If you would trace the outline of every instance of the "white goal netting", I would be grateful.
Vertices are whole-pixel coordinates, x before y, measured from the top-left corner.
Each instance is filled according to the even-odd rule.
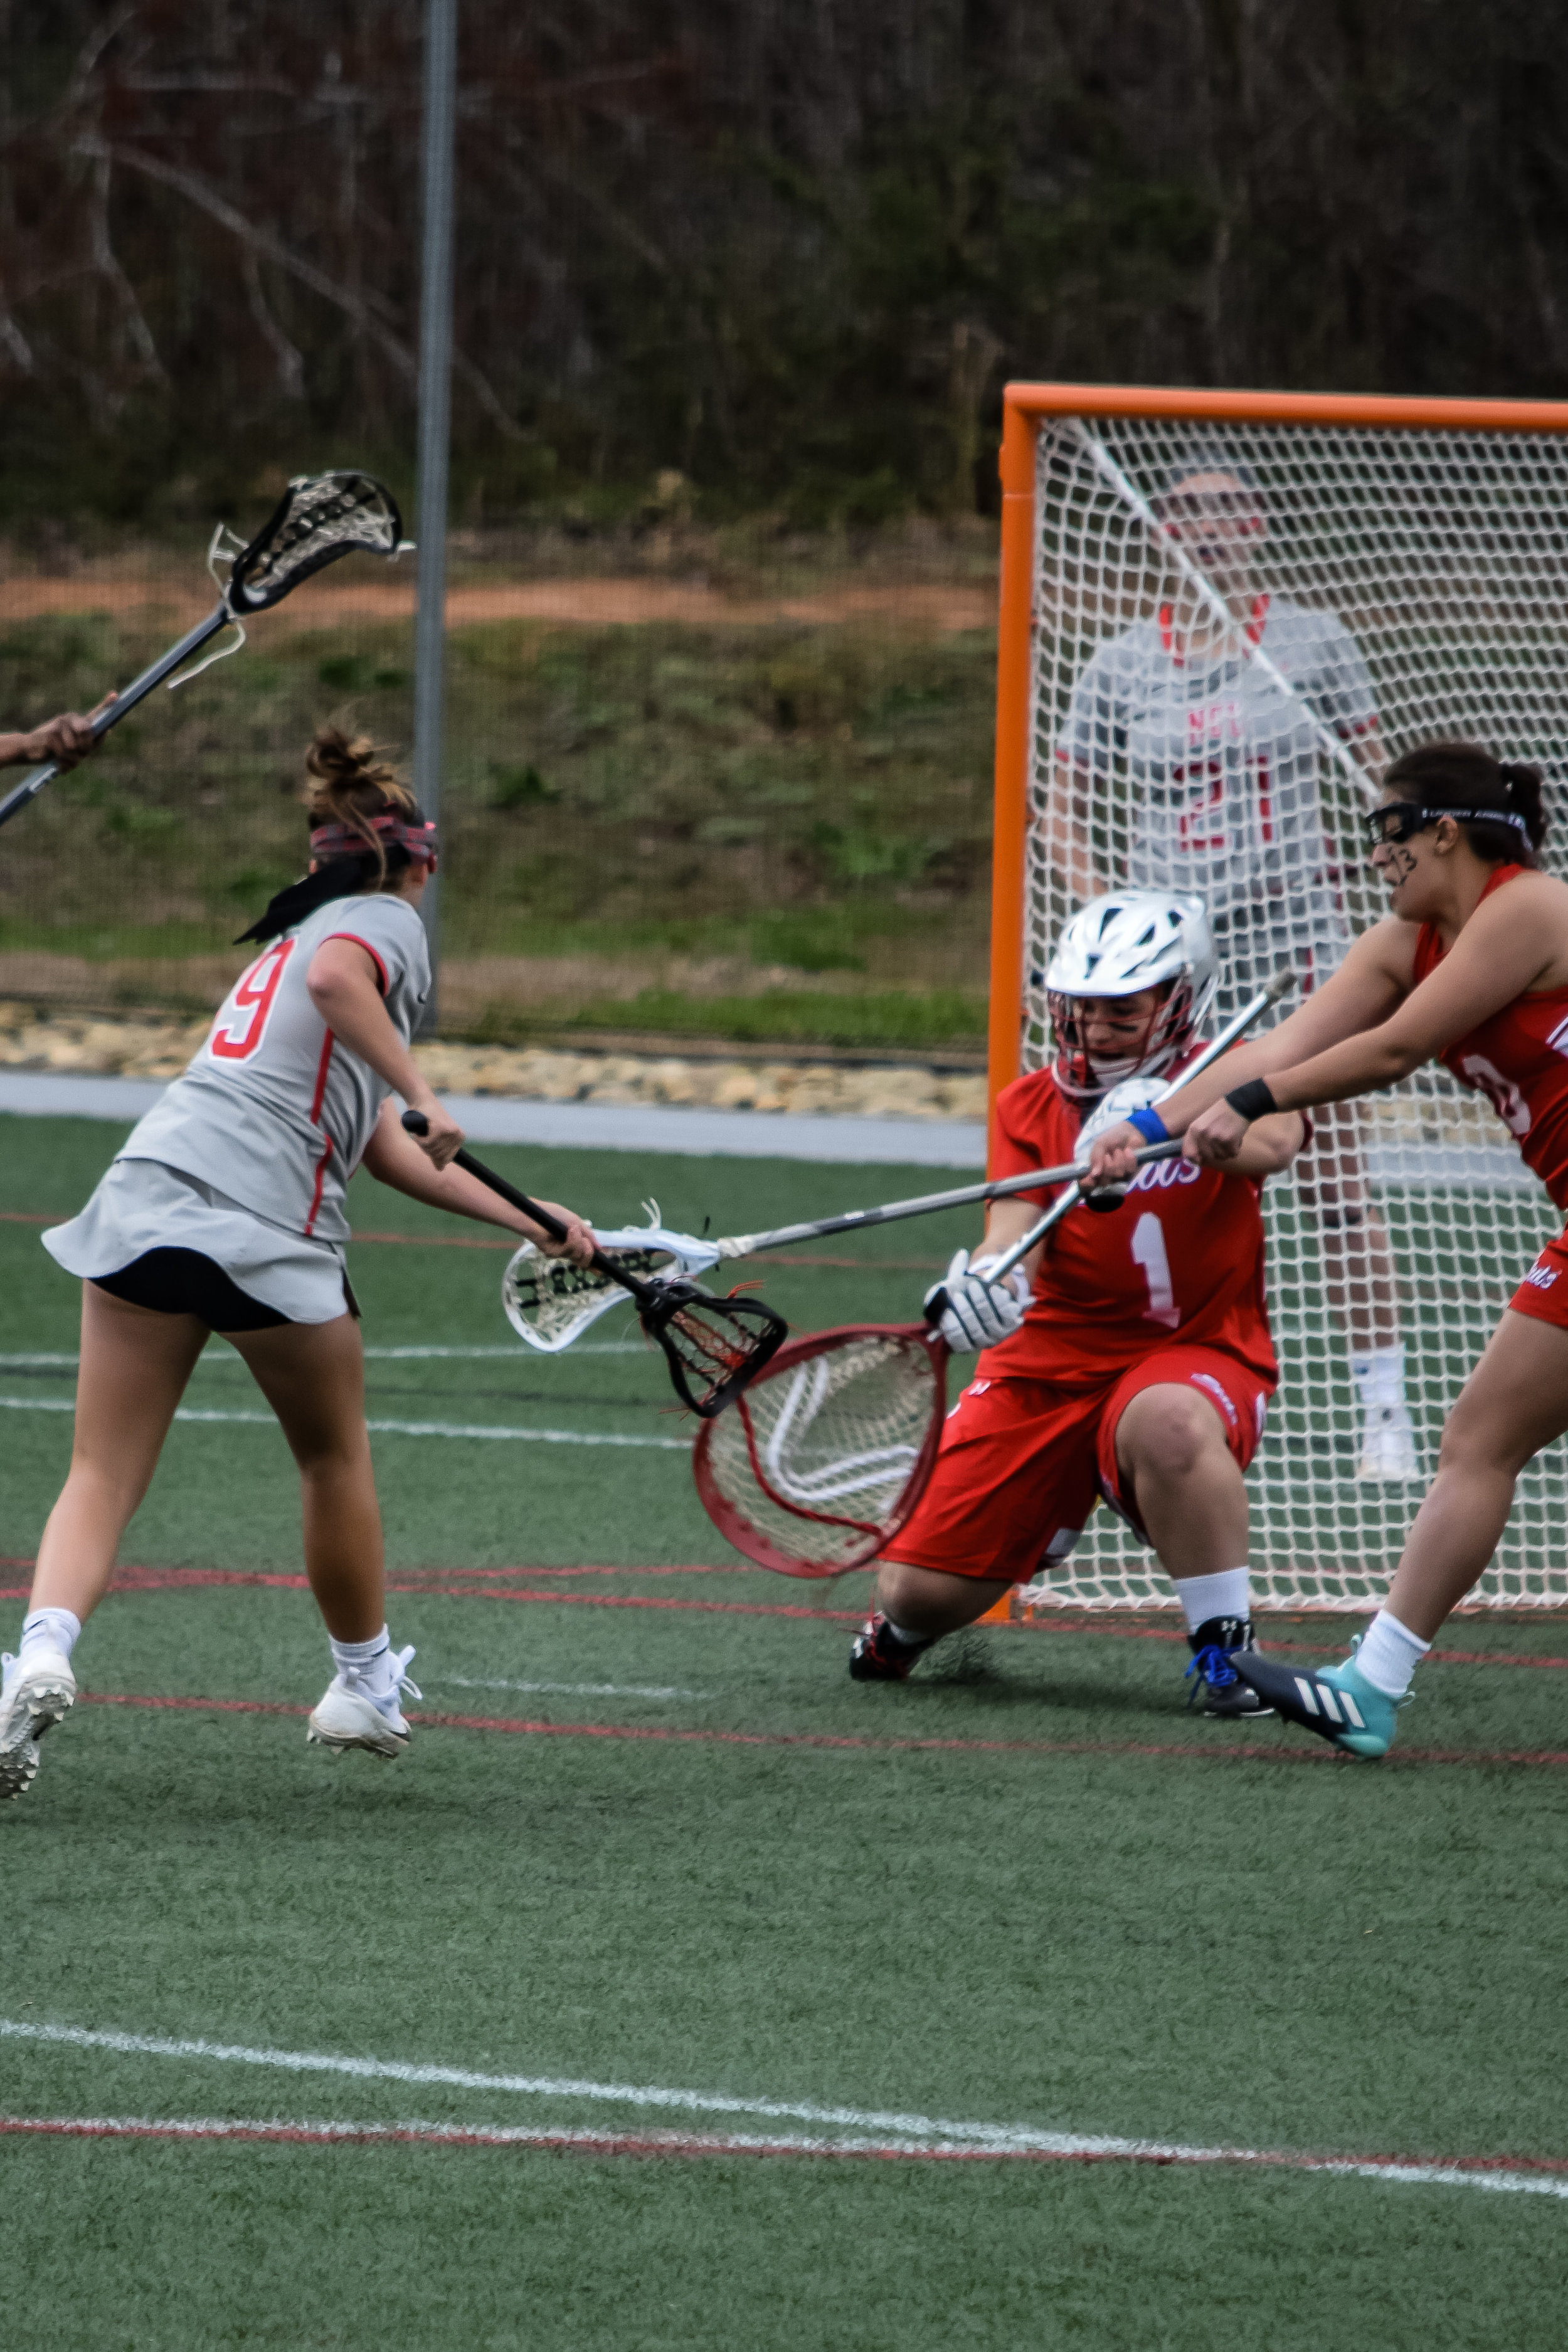
[[[1047,1050],[1043,976],[1051,940],[1080,898],[1118,881],[1201,887],[1208,898],[1225,973],[1218,1017],[1228,1014],[1284,960],[1321,979],[1352,935],[1383,912],[1358,824],[1369,774],[1414,744],[1456,735],[1542,767],[1557,826],[1547,859],[1568,860],[1568,435],[1088,416],[1046,419],[1037,444],[1024,1060],[1036,1067]],[[1352,1112],[1321,1115],[1313,1152],[1267,1189],[1271,1309],[1282,1381],[1250,1480],[1256,1591],[1265,1606],[1352,1609],[1381,1594],[1434,1463],[1444,1416],[1519,1279],[1561,1219],[1520,1161],[1503,1118],[1435,1066]],[[1502,1547],[1475,1599],[1495,1604],[1568,1603],[1568,1461],[1560,1444],[1528,1467]],[[1393,1262],[1419,1476],[1384,1480],[1362,1475],[1363,1424],[1349,1349],[1390,1336],[1373,1294]],[[1102,1508],[1070,1559],[1037,1589],[1041,1605],[1169,1606],[1173,1596],[1155,1560]]]

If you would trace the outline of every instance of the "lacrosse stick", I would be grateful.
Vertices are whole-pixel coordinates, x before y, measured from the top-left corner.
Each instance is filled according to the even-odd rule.
[[[645,1280],[595,1246],[590,1265],[603,1276],[628,1291],[637,1303],[641,1328],[664,1350],[678,1394],[696,1414],[707,1421],[737,1399],[787,1339],[788,1324],[763,1301],[731,1297],[720,1300],[689,1280],[679,1277]],[[567,1229],[555,1216],[461,1148],[453,1161],[559,1241],[567,1238]],[[414,1137],[428,1133],[428,1120],[421,1111],[405,1109],[401,1124]]]
[[[805,1337],[784,1348],[733,1409],[700,1430],[692,1461],[699,1495],[710,1519],[731,1544],[761,1565],[798,1577],[821,1578],[866,1565],[881,1552],[913,1515],[936,1459],[946,1403],[946,1372],[952,1351],[937,1328],[947,1300],[939,1289],[929,1302],[923,1325],[849,1327]],[[1295,981],[1285,969],[1243,1009],[1163,1092],[1162,1099],[1213,1064]],[[1084,1195],[1075,1181],[987,1277],[999,1282]],[[1139,1151],[1140,1162],[1180,1151],[1180,1138]]]
[[[215,609],[90,719],[95,741],[166,679],[172,688],[186,681],[171,674],[226,625],[238,630],[238,641],[226,651],[237,651],[246,640],[242,617],[277,605],[300,581],[358,548],[395,558],[405,548],[398,509],[389,492],[371,477],[358,472],[342,471],[294,479],[268,521],[248,545],[228,547],[225,525],[215,533],[207,559],[216,582],[218,562],[230,565]],[[52,761],[32,771],[0,801],[0,826],[32,803],[59,771]]]
[[[655,1202],[647,1204],[651,1224],[605,1234],[601,1238],[630,1271],[647,1280],[675,1271],[692,1279],[721,1263],[833,1235],[1070,1181],[1086,1171],[1084,1161],[1072,1162],[767,1231],[721,1238],[700,1238],[663,1228]],[[563,1260],[550,1258],[528,1242],[512,1257],[502,1277],[502,1303],[509,1320],[527,1344],[542,1352],[559,1352],[575,1340],[623,1296],[607,1278]],[[1140,1151],[1139,1161],[1171,1156],[1180,1144],[1156,1143]]]
[[[1172,1079],[1152,1100],[1156,1106],[1192,1081],[1223,1055],[1269,1006],[1280,1000],[1295,983],[1298,975],[1289,967],[1283,967],[1177,1076]],[[1073,1181],[1010,1249],[987,1268],[986,1281],[998,1284],[1032,1252],[1070,1209],[1091,1196],[1085,1193],[1081,1181]],[[937,1294],[931,1305],[939,1316],[945,1305],[944,1294]],[[1173,1139],[1172,1144],[1153,1150],[1180,1150],[1180,1139]],[[1139,1160],[1148,1155],[1140,1150]]]

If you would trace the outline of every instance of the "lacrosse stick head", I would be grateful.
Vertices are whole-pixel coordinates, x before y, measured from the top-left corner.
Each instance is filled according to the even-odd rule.
[[[574,1342],[612,1307],[628,1302],[629,1293],[595,1267],[581,1267],[563,1258],[550,1258],[532,1243],[525,1243],[510,1261],[502,1278],[502,1305],[509,1322],[529,1346],[542,1352],[558,1353]],[[673,1275],[690,1280],[720,1261],[718,1245],[665,1230],[655,1221],[651,1225],[596,1234],[601,1245],[632,1274],[648,1282]]]
[[[946,1347],[925,1327],[840,1327],[784,1346],[731,1407],[700,1431],[693,1459],[699,1496],[710,1519],[731,1545],[762,1566],[800,1578],[826,1578],[869,1563],[907,1522],[926,1486],[939,1448],[945,1402]]]
[[[277,604],[302,580],[346,554],[359,550],[395,557],[403,546],[401,517],[392,495],[373,477],[355,471],[338,471],[294,478],[262,530],[233,560],[226,597],[231,613],[237,615],[258,612]]]
[[[778,1351],[789,1335],[786,1320],[761,1300],[734,1297],[720,1299],[695,1283],[678,1277],[653,1282],[638,1294],[639,1320],[645,1332],[664,1349],[678,1394],[704,1423],[712,1420],[741,1396]]]

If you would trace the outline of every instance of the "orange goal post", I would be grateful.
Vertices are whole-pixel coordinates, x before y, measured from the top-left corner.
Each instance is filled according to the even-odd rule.
[[[1222,1016],[1282,961],[1320,980],[1382,905],[1364,861],[1358,818],[1386,761],[1419,742],[1462,735],[1543,769],[1553,826],[1545,862],[1568,864],[1568,404],[1012,383],[1005,392],[990,1032],[991,1096],[1049,1051],[1042,976],[1060,922],[1091,888],[1169,877],[1173,845],[1195,847],[1222,960]],[[1517,1157],[1504,1094],[1496,1108],[1434,1066],[1324,1126],[1297,1168],[1267,1188],[1270,1304],[1281,1384],[1251,1476],[1254,1584],[1263,1606],[1350,1610],[1379,1597],[1433,1465],[1443,1417],[1512,1289],[1560,1219]],[[1475,1598],[1491,1605],[1568,1605],[1568,1458],[1557,1444],[1528,1467],[1504,1542]],[[1173,1606],[1157,1563],[1106,1509],[1027,1591],[1027,1606]],[[1351,1351],[1402,1343],[1414,1448],[1403,1475],[1373,1475]],[[1202,475],[1237,526],[1216,552],[1164,527],[1176,485]],[[1186,728],[1190,757],[1175,759],[1172,724]]]

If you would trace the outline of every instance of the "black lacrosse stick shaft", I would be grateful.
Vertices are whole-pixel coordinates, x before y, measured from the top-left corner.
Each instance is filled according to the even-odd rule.
[[[595,1246],[590,1263],[595,1269],[629,1292],[637,1304],[643,1330],[664,1349],[675,1388],[684,1402],[701,1418],[713,1419],[757,1376],[789,1335],[787,1322],[761,1300],[718,1300],[688,1280],[645,1282]],[[452,1161],[536,1223],[555,1241],[565,1241],[568,1229],[550,1212],[461,1147]],[[417,1138],[428,1133],[426,1115],[410,1108],[401,1116],[405,1130]]]
[[[458,1148],[452,1163],[463,1169],[529,1218],[557,1242],[567,1240],[568,1228],[548,1210],[510,1184],[509,1181],[469,1153],[466,1148]],[[591,1261],[594,1269],[624,1287],[642,1305],[650,1307],[662,1303],[659,1288],[637,1277],[595,1246]],[[422,1137],[429,1131],[426,1115],[415,1109],[405,1109],[401,1118],[405,1129],[413,1136]]]
[[[222,603],[132,683],[118,692],[115,701],[90,720],[94,739],[99,739],[130,712],[142,699],[230,622],[226,605]],[[0,826],[4,824],[35,799],[59,772],[57,762],[49,761],[32,771],[0,801]]]

